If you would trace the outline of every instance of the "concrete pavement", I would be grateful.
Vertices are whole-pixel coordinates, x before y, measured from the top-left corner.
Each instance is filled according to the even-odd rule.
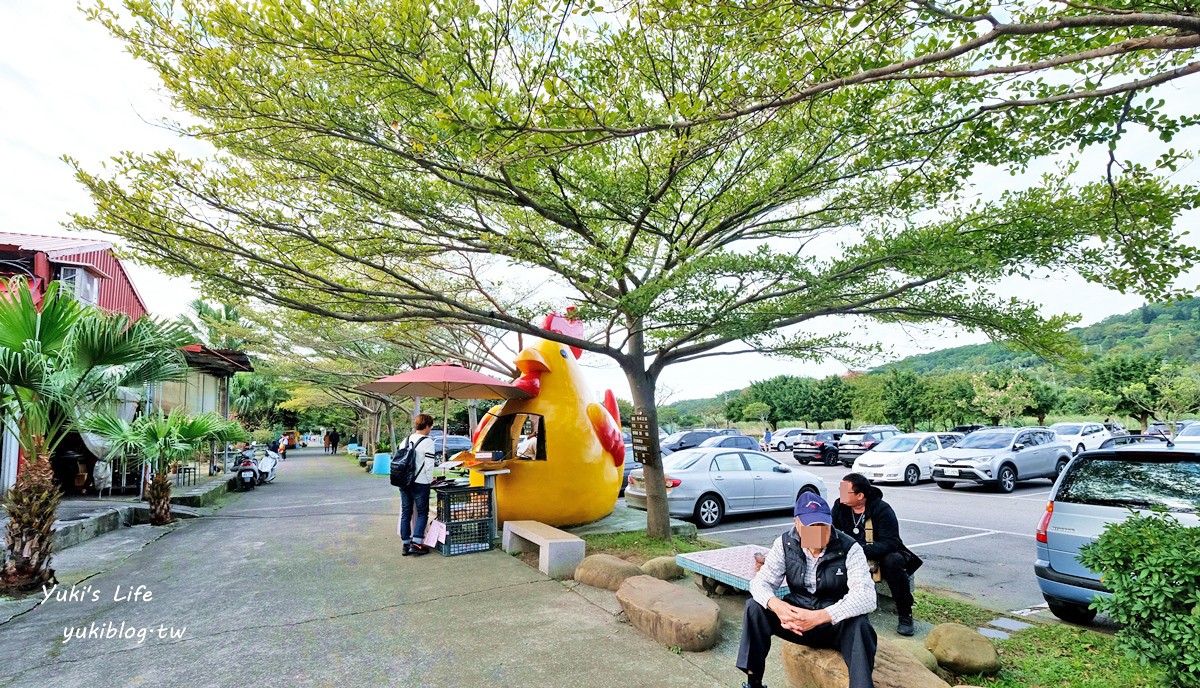
[[[246,494],[231,495],[213,515],[163,528],[136,525],[73,547],[55,557],[64,595],[35,606],[36,598],[0,604],[0,640],[6,659],[0,686],[55,685],[65,688],[133,685],[252,686],[716,686],[741,684],[731,658],[737,630],[729,631],[716,652],[676,655],[617,619],[614,595],[552,580],[500,551],[445,558],[435,553],[421,558],[401,557],[396,528],[399,500],[384,476],[368,476],[345,456],[329,457],[316,450],[290,452],[275,483]],[[738,607],[741,597],[721,602]]]

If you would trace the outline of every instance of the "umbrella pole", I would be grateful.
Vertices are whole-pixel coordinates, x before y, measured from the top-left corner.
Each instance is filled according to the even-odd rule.
[[[448,422],[448,396],[443,396],[443,448],[442,461],[444,462],[446,458],[446,442]]]

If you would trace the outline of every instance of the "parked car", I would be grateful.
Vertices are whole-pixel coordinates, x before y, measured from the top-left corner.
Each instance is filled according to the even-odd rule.
[[[837,444],[838,456],[844,466],[851,467],[857,457],[887,439],[900,434],[900,431],[891,426],[871,426],[879,429],[849,431],[843,434]]]
[[[838,440],[844,435],[845,431],[839,430],[805,430],[795,442],[793,448],[793,457],[800,465],[806,465],[810,462],[815,461],[828,466],[836,465],[838,460]]]
[[[715,526],[728,514],[791,509],[801,492],[811,492],[826,497],[824,482],[811,472],[787,466],[760,452],[713,447],[705,447],[681,451],[663,460],[670,516],[692,518],[699,527],[708,528]],[[636,470],[631,473],[625,495],[627,505],[635,509],[646,510],[644,471]]]
[[[1164,437],[1156,435],[1144,435],[1138,434],[1134,435],[1126,434],[1107,439],[1101,444],[1100,449],[1109,449],[1115,447],[1141,443],[1164,444],[1168,444],[1169,440]]]
[[[932,476],[932,460],[940,450],[952,447],[965,436],[959,433],[908,433],[890,437],[859,456],[853,463],[853,470],[863,475],[873,482],[902,482],[911,486]]]
[[[1004,493],[1012,493],[1017,481],[1041,478],[1055,479],[1072,459],[1071,448],[1047,428],[1035,427],[978,430],[968,435],[954,447],[942,451],[933,463],[933,478],[939,487],[951,490],[957,482],[970,482],[990,485]]]
[[[754,438],[743,435],[720,435],[710,438],[701,443],[699,447],[716,447],[735,448],[757,450],[759,449],[758,443]]]
[[[1102,425],[1115,437],[1130,434],[1123,424],[1116,422],[1107,422]]]
[[[966,424],[964,425],[959,425],[952,428],[950,432],[960,433],[964,435],[969,434],[978,430],[988,427],[980,424]]]
[[[1148,427],[1144,434],[1152,435],[1156,435],[1167,438],[1172,438],[1172,433],[1169,425],[1160,421],[1153,421]]]
[[[627,444],[625,448],[625,456],[623,466],[623,476],[621,485],[619,489],[619,497],[624,496],[626,487],[629,481],[630,476],[633,471],[642,469],[642,464],[634,460],[634,451],[632,445]]]
[[[858,431],[892,431],[896,434],[900,434],[901,430],[897,426],[889,424],[877,424],[873,425],[862,425],[855,429]]]
[[[1177,445],[1197,446],[1200,445],[1200,424],[1195,423],[1191,423],[1180,429],[1174,438],[1173,442]]]
[[[699,446],[703,441],[720,434],[716,430],[704,429],[697,430],[686,430],[675,433],[667,437],[660,445],[665,449],[674,452]]]
[[[470,438],[458,435],[440,435],[433,438],[433,450],[427,453],[434,456],[437,462],[448,460],[455,455],[462,451],[471,449],[472,445]]]
[[[1152,441],[1081,454],[1073,460],[1056,484],[1036,532],[1036,557],[1034,571],[1040,590],[1052,613],[1064,620],[1075,623],[1089,623],[1097,613],[1088,607],[1096,597],[1108,594],[1098,574],[1084,567],[1078,560],[1079,548],[1098,539],[1106,525],[1128,519],[1131,510],[1146,511],[1155,508],[1165,509],[1184,524],[1200,527],[1200,448],[1193,446],[1170,446]]]
[[[1104,441],[1112,437],[1112,433],[1100,423],[1085,422],[1081,423],[1063,422],[1053,424],[1048,428],[1057,434],[1059,439],[1073,448],[1073,453],[1077,454],[1086,450],[1098,449]]]
[[[784,428],[772,433],[771,448],[777,451],[786,451],[794,448],[794,444],[805,431],[803,428]]]

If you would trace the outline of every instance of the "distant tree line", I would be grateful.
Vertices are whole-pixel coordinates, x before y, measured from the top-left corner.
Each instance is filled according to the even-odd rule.
[[[1044,425],[1047,416],[1091,416],[1134,420],[1144,431],[1152,420],[1171,422],[1200,411],[1200,366],[1178,359],[1166,360],[1159,354],[1113,353],[1094,360],[1090,365],[1064,369],[1025,369],[1002,367],[981,372],[960,371],[924,374],[895,366],[884,371],[817,378],[783,375],[752,383],[748,388],[704,403],[691,402],[685,415],[668,406],[659,415],[686,428],[723,422],[758,421],[776,430],[781,422],[802,422],[819,428],[841,425],[849,427],[851,423],[892,423],[908,431],[920,428],[943,429],[967,423],[1010,424],[1030,419]]]

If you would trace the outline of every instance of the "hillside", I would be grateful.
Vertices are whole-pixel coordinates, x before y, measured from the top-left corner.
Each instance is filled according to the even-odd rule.
[[[1069,331],[1093,354],[1135,351],[1160,354],[1169,359],[1178,358],[1187,363],[1200,363],[1200,297],[1164,304],[1148,304],[1127,313],[1113,316],[1087,327],[1075,328]],[[908,357],[875,369],[881,371],[894,367],[906,368],[921,374],[949,372],[956,370],[978,371],[998,366],[1018,368],[1029,368],[1044,364],[1040,358],[1027,352],[1013,351],[994,343],[956,347]]]

